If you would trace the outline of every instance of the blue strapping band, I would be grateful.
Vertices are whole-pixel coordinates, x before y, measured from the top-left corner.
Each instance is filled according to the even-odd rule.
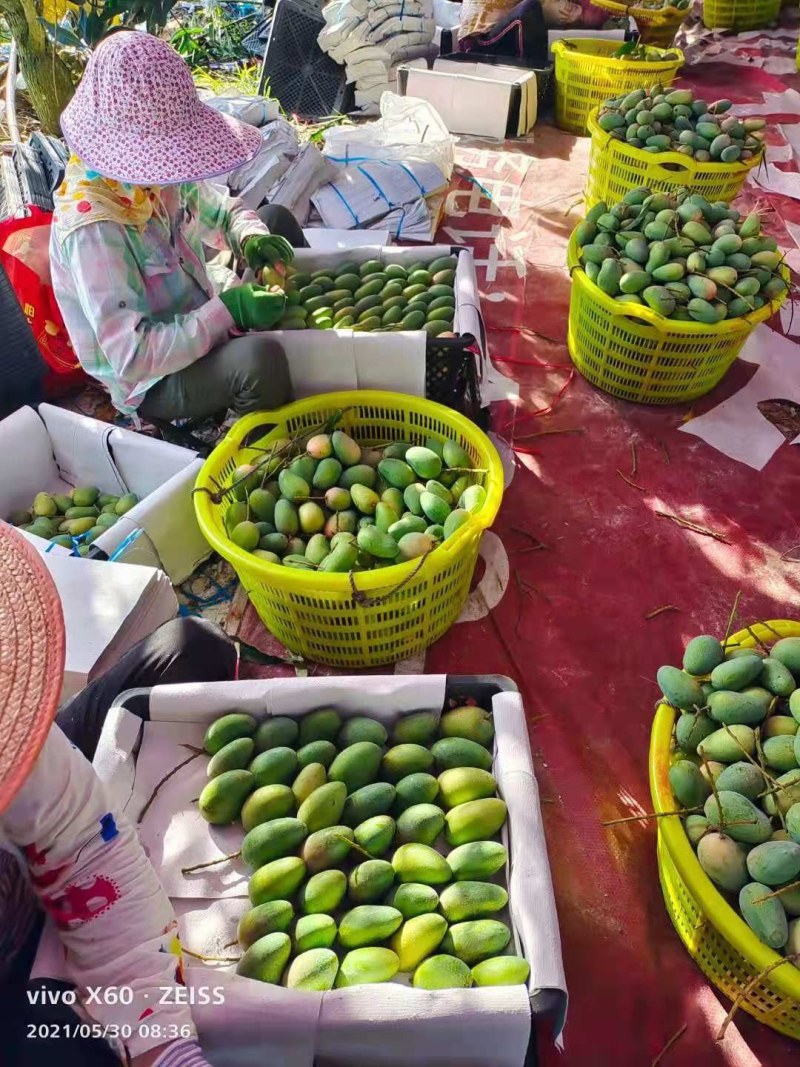
[[[360,220],[350,205],[346,198],[336,186],[335,184],[329,183],[331,188],[340,199],[345,206],[354,222],[356,227],[360,225]]]
[[[359,166],[357,169],[370,183],[375,189],[381,199],[386,203],[389,208],[393,208],[395,205],[389,200],[377,181],[377,180],[366,171],[363,166]]]
[[[109,558],[109,562],[115,561],[123,553],[126,548],[141,536],[143,530],[139,527],[126,537],[114,551]]]
[[[398,166],[402,169],[417,187],[423,197],[427,196],[426,191],[413,172],[406,165],[401,162],[398,162]]]

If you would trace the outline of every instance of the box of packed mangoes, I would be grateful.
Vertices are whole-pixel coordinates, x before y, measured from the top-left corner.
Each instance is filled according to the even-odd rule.
[[[285,278],[269,270],[261,280],[286,287],[287,304],[284,316],[271,332],[287,354],[295,397],[351,389],[379,389],[426,397],[474,416],[480,408],[480,385],[488,369],[474,262],[470,248],[440,245],[423,248],[367,246],[343,251],[299,250]]]
[[[268,1050],[271,1063],[411,1066],[445,1062],[503,1067],[523,1065],[537,1030],[559,1038],[567,1005],[558,924],[524,708],[516,686],[504,677],[368,676],[280,679],[160,687],[124,693],[110,713],[93,763],[133,822],[179,916],[189,986],[220,986],[224,1004],[197,1004],[195,1018],[203,1048],[218,1067],[243,1063]]]

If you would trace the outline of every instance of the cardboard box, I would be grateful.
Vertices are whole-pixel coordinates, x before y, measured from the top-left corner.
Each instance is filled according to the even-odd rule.
[[[435,107],[451,133],[466,134],[499,140],[523,136],[533,128],[537,117],[537,81],[534,71],[514,67],[438,59],[430,70],[410,63],[398,68],[398,90],[400,95],[422,98]]]
[[[164,570],[174,584],[184,581],[211,552],[197,525],[191,493],[202,462],[195,452],[44,403],[36,410],[24,406],[0,422],[0,519],[16,508],[29,508],[37,491],[66,492],[79,485],[95,485],[104,492],[122,495],[133,491],[141,501],[93,543],[106,554],[126,563],[143,564]]]
[[[433,342],[424,331],[401,331],[389,333],[355,333],[350,329],[336,330],[272,331],[270,336],[280,343],[287,356],[294,394],[297,399],[333,391],[364,389],[386,390],[422,397],[426,395],[426,361],[428,345]],[[478,381],[483,382],[487,361],[482,342],[485,332],[482,321],[474,262],[471,249],[446,245],[401,248],[369,245],[345,250],[328,251],[303,249],[297,251],[293,264],[298,271],[309,272],[328,268],[335,273],[338,267],[347,262],[360,264],[372,260],[406,266],[416,262],[426,262],[455,253],[458,257],[455,285],[454,333],[475,337],[478,348]]]
[[[273,715],[301,716],[320,706],[335,706],[343,716],[368,715],[384,721],[388,730],[401,715],[424,708],[440,715],[443,708],[473,699],[492,712],[496,731],[492,769],[510,814],[502,835],[510,860],[500,879],[509,891],[509,907],[498,916],[513,928],[510,950],[525,955],[532,967],[529,983],[517,986],[430,991],[411,988],[408,975],[399,975],[391,983],[306,994],[236,976],[233,967],[184,958],[186,984],[191,988],[212,984],[224,989],[224,1005],[195,1006],[194,1015],[202,1048],[215,1067],[268,1062],[273,1067],[428,1067],[445,1063],[468,1067],[523,1067],[532,1039],[532,1029],[551,1031],[558,1042],[566,1011],[566,993],[556,912],[525,714],[520,695],[508,679],[433,675],[281,679],[157,687],[124,693],[109,711],[93,763],[116,806],[135,822],[157,783],[185,757],[185,744],[198,746],[209,723],[234,707],[261,719]],[[178,913],[183,946],[200,955],[228,957],[237,919],[248,907],[245,868],[234,859],[185,876],[181,868],[222,857],[240,848],[241,826],[209,827],[197,812],[196,798],[205,781],[205,759],[197,759],[173,775],[158,790],[139,828],[140,837]],[[64,955],[53,954],[53,929],[44,938],[33,976],[60,976]]]

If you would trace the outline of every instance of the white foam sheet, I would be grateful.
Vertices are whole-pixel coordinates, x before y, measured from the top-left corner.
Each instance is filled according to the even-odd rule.
[[[701,438],[719,451],[757,470],[762,470],[787,438],[762,415],[757,406],[760,401],[784,399],[800,404],[800,375],[797,343],[761,324],[752,332],[739,358],[759,365],[759,369],[742,389],[707,412],[680,427],[681,431]]]
[[[510,858],[507,879],[511,904],[504,917],[513,925],[514,947],[531,961],[530,986],[434,991],[414,990],[401,982],[314,994],[301,994],[237,977],[232,963],[202,963],[188,956],[187,981],[190,986],[222,986],[226,1004],[197,1005],[194,1012],[203,1047],[216,1067],[256,1064],[268,1047],[272,1064],[413,1067],[434,1063],[489,1067],[519,1067],[524,1061],[530,1035],[530,995],[541,989],[565,989],[557,919],[523,707],[518,692],[495,695],[493,706],[496,735],[494,772],[510,813],[504,836]],[[425,708],[440,713],[444,703],[446,676],[390,676],[273,680],[158,687],[150,692],[150,722],[143,723],[124,708],[111,709],[93,764],[134,820],[156,783],[200,743],[207,724],[233,707],[261,718],[272,715],[300,716],[320,706],[336,706],[345,717],[368,714],[390,724],[404,713]],[[244,869],[229,861],[187,877],[180,868],[238,851],[242,837],[241,827],[210,828],[196,813],[196,798],[205,781],[205,756],[199,756],[162,786],[139,828],[141,837],[173,900],[179,917],[183,944],[193,953],[227,959],[238,954],[232,942],[237,921],[248,905]]]

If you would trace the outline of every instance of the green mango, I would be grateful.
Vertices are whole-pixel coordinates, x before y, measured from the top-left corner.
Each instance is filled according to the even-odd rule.
[[[337,430],[331,434],[331,442],[334,454],[344,467],[351,467],[359,463],[361,456],[361,449],[357,442],[349,435],[343,431]]]
[[[310,949],[297,955],[290,965],[285,980],[286,988],[320,992],[332,990],[340,967],[337,955],[331,949],[322,947]]]
[[[119,498],[115,506],[115,513],[119,516],[126,514],[139,503],[139,499],[137,495],[133,493],[129,493]],[[77,489],[73,495],[73,500],[78,504]]]
[[[711,825],[705,816],[697,815],[689,815],[684,820],[684,827],[688,838],[693,847],[697,848],[699,842],[705,835],[711,831]]]
[[[452,737],[439,739],[430,749],[439,771],[457,767],[476,767],[490,772],[492,765],[492,757],[485,747],[465,738]]]
[[[752,880],[774,887],[795,881],[800,873],[800,844],[790,841],[768,841],[751,849],[747,855],[747,869]]]
[[[68,509],[64,516],[66,520],[80,519],[89,517],[93,518],[97,518],[99,514],[99,510],[95,507],[73,507]]]
[[[736,893],[746,884],[749,879],[746,861],[746,851],[742,845],[720,832],[711,832],[703,835],[697,846],[697,857],[701,867],[712,881],[727,892]]]
[[[434,757],[432,752],[418,744],[412,743],[405,743],[389,748],[383,757],[381,767],[384,777],[394,783],[415,772],[428,771],[433,763]]]
[[[710,785],[703,776],[697,765],[687,760],[679,760],[670,767],[669,774],[669,779],[677,804],[681,807],[695,807],[703,804],[710,792]]]
[[[377,482],[377,475],[375,469],[365,464],[358,464],[344,471],[339,480],[339,487],[351,490],[356,485],[360,485],[367,488],[373,488]]]
[[[433,845],[445,826],[445,817],[440,807],[427,803],[409,806],[397,817],[397,839],[399,843],[418,842],[428,845]]]
[[[471,972],[474,985],[480,987],[513,985],[526,983],[530,975],[530,965],[523,957],[512,955],[503,955],[485,960],[473,967]]]
[[[438,948],[448,929],[447,921],[440,915],[433,913],[422,913],[406,920],[392,938],[391,945],[399,960],[399,971],[410,972],[415,970],[423,960],[432,954]]]
[[[437,524],[443,524],[449,515],[452,507],[437,494],[425,489],[420,494],[419,500],[422,511],[425,517],[431,522]]]
[[[246,832],[263,823],[292,815],[295,809],[294,796],[288,786],[280,784],[273,784],[258,788],[248,796],[241,808],[241,819],[243,827]],[[249,772],[230,772],[234,773],[246,773],[252,778]]]
[[[378,859],[371,859],[357,865],[351,872],[347,881],[349,899],[355,904],[368,904],[377,902],[386,894],[394,881],[395,871],[391,864],[384,860]]]
[[[480,919],[451,925],[444,938],[441,945],[443,952],[454,955],[466,963],[471,965],[503,951],[511,939],[511,932],[506,924],[494,919]]]
[[[32,521],[33,516],[32,516],[31,512],[25,509],[16,509],[8,514],[6,521],[10,524],[17,527],[29,525]]]
[[[772,647],[770,651],[770,658],[775,659],[784,664],[796,677],[800,675],[800,638],[796,637],[779,639]]]
[[[400,812],[414,805],[431,803],[437,798],[440,788],[438,780],[431,774],[424,772],[416,772],[402,778],[396,785],[396,809]]]
[[[466,706],[449,710],[442,715],[439,725],[439,737],[459,737],[468,739],[490,749],[494,738],[494,728],[491,714],[476,706]]]
[[[688,711],[703,707],[705,703],[704,694],[698,682],[689,675],[675,667],[667,665],[660,668],[657,673],[657,683],[667,701],[676,707]]]
[[[414,973],[412,981],[413,987],[427,990],[433,990],[455,988],[469,988],[472,983],[472,975],[469,967],[462,961],[451,955],[441,954],[426,958]]]
[[[311,763],[302,768],[292,783],[291,788],[297,804],[301,804],[318,788],[327,782],[326,768],[321,763]]]
[[[714,668],[711,674],[711,682],[716,690],[740,691],[755,681],[761,672],[763,663],[762,659],[756,656],[743,656],[736,659],[725,661]]]
[[[299,857],[290,856],[276,859],[257,869],[250,878],[248,890],[253,906],[275,900],[291,898],[301,885],[306,873],[305,863]]]
[[[339,988],[369,984],[381,983],[390,981],[398,971],[399,963],[397,955],[389,949],[381,947],[364,947],[347,953],[341,963],[335,986]]]
[[[763,740],[762,749],[764,761],[773,771],[784,772],[794,769],[799,765],[795,753],[796,740],[794,735],[780,735]]]
[[[287,499],[281,498],[276,503],[274,515],[274,524],[278,533],[288,536],[292,536],[296,535],[299,529],[299,520],[298,511],[294,504]]]
[[[785,715],[771,715],[764,723],[761,730],[761,737],[767,739],[775,737],[788,735],[793,736],[797,733],[800,725],[793,717]]]
[[[246,951],[237,964],[236,974],[273,984],[279,984],[291,952],[291,942],[289,936],[282,932],[273,932],[254,942]]]
[[[357,825],[354,831],[354,839],[356,843],[373,857],[379,857],[386,853],[393,843],[396,830],[395,821],[388,815],[383,814],[374,816]]]
[[[736,725],[728,727],[723,727],[710,734],[696,745],[698,754],[705,755],[708,759],[728,763],[734,762],[741,758],[743,754],[751,756],[755,753],[755,734],[751,727],[744,725]]]
[[[207,777],[211,779],[227,771],[247,769],[251,760],[255,745],[253,739],[249,737],[241,737],[230,742],[212,756],[208,763],[206,770]]]
[[[498,798],[487,798],[458,805],[447,812],[446,819],[446,839],[451,846],[457,846],[471,842],[490,838],[504,825],[507,817],[506,803]]]
[[[763,721],[767,712],[767,707],[757,693],[762,691],[753,692],[749,690],[745,692],[727,691],[719,690],[711,693],[708,699],[709,715],[714,721],[731,725],[737,724],[744,725],[757,725]],[[749,663],[749,660],[731,661],[731,663]]]
[[[408,843],[402,845],[395,851],[392,862],[399,882],[417,882],[433,886],[448,883],[452,878],[452,871],[447,860],[431,847],[420,843]]]
[[[359,742],[370,742],[376,745],[384,746],[388,738],[387,732],[382,723],[377,720],[363,716],[356,716],[345,721],[337,737],[337,743],[341,750]]]
[[[100,494],[100,490],[97,487],[91,486],[75,488],[72,493],[72,502],[75,507],[89,507],[95,504]]]
[[[297,767],[297,755],[293,749],[286,747],[276,747],[260,753],[253,760],[249,768],[255,779],[258,787],[274,784],[283,784],[288,785],[296,775]]]
[[[769,657],[762,660],[762,668],[757,682],[772,694],[779,697],[789,697],[797,687],[791,672],[780,660]]]
[[[298,808],[297,817],[306,824],[310,834],[322,829],[340,823],[347,794],[347,788],[343,782],[329,782],[315,790]]]
[[[339,942],[343,948],[350,949],[365,947],[385,940],[397,930],[403,921],[401,913],[395,908],[383,905],[359,905],[347,913],[342,919],[339,925]]]
[[[433,912],[437,909],[439,902],[439,897],[434,887],[420,883],[404,883],[396,887],[389,901],[392,906],[401,912],[405,920]]]
[[[724,660],[724,650],[718,639],[709,635],[702,635],[691,640],[685,649],[683,661],[683,668],[689,675],[702,676],[707,675]]]
[[[772,830],[769,820],[762,811],[741,794],[726,790],[717,790],[716,794],[709,797],[705,802],[704,813],[706,817],[713,826],[725,832],[736,841],[748,844],[759,844],[770,839]]]
[[[354,827],[375,816],[383,815],[389,812],[395,801],[396,791],[394,786],[386,782],[375,782],[362,787],[351,793],[346,799],[342,815],[343,823]]]
[[[312,763],[321,763],[327,769],[333,761],[336,755],[336,749],[332,741],[320,740],[305,744],[297,750],[298,766],[302,768]]]
[[[675,725],[675,735],[677,744],[684,752],[691,753],[696,752],[699,744],[707,737],[718,729],[717,724],[705,714],[690,712],[680,713]]]
[[[757,882],[751,882],[741,889],[738,900],[740,913],[746,922],[763,943],[774,949],[782,949],[788,940],[788,923],[785,910],[778,897],[769,898],[772,891],[769,887]]]
[[[379,559],[394,560],[400,552],[400,544],[387,532],[383,532],[376,526],[366,526],[358,531],[357,542],[360,549]],[[370,489],[365,492],[372,492]]]
[[[489,882],[463,880],[446,887],[442,892],[440,898],[440,908],[448,922],[454,923],[486,917],[505,908],[508,902],[508,894],[503,887]]]
[[[490,841],[475,841],[458,847],[449,853],[447,858],[456,881],[471,880],[483,881],[489,879],[507,863],[508,856],[506,848],[498,842]]]
[[[719,789],[738,793],[750,800],[755,802],[766,787],[764,776],[761,770],[749,762],[742,760],[725,767],[716,778],[715,783]],[[704,803],[706,798],[697,803]]]
[[[403,490],[416,480],[414,471],[405,460],[388,458],[381,460],[378,465],[378,471],[389,486]]]
[[[302,849],[302,857],[309,871],[314,872],[325,870],[339,865],[351,857],[353,851],[351,843],[354,839],[352,828],[341,824],[337,824],[322,829],[310,834],[307,838]]]
[[[337,926],[335,920],[330,916],[324,913],[315,913],[315,914],[299,916],[294,931],[294,948],[297,953],[302,953],[314,949],[331,949],[334,943],[337,933]]]
[[[209,781],[201,792],[198,803],[200,813],[206,821],[214,825],[226,825],[235,821],[239,816],[246,799],[253,789],[255,784],[252,774],[246,770],[239,769],[226,771]]]
[[[300,729],[299,742],[301,746],[308,745],[317,740],[328,740],[333,741],[341,728],[341,715],[331,707],[321,707],[315,712],[310,712],[300,720]]]
[[[800,802],[800,769],[794,769],[778,776],[776,780],[777,785],[773,788],[780,787],[778,791],[764,797],[763,806],[768,815],[772,816],[780,812],[786,815],[794,804]],[[797,745],[794,753],[797,755]]]
[[[392,740],[395,745],[406,744],[426,745],[433,741],[438,729],[438,720],[434,713],[426,711],[421,711],[405,715],[394,724],[392,735]]]
[[[789,838],[794,842],[800,844],[800,803],[794,803],[785,814],[786,827]],[[800,906],[798,910],[791,912],[791,914],[800,915]],[[783,898],[785,905],[786,901],[785,895]]]
[[[320,913],[331,914],[339,905],[343,899],[347,889],[347,876],[339,869],[326,869],[312,875],[302,888],[299,895],[299,904],[304,914],[315,914]]]
[[[243,861],[252,871],[276,859],[283,858],[300,847],[307,835],[307,829],[299,819],[284,816],[256,826],[246,834],[242,843],[241,853]]]
[[[290,902],[285,900],[275,900],[257,906],[247,911],[239,921],[237,929],[237,937],[241,946],[246,949],[256,941],[271,933],[288,931],[294,916],[294,911]]]

